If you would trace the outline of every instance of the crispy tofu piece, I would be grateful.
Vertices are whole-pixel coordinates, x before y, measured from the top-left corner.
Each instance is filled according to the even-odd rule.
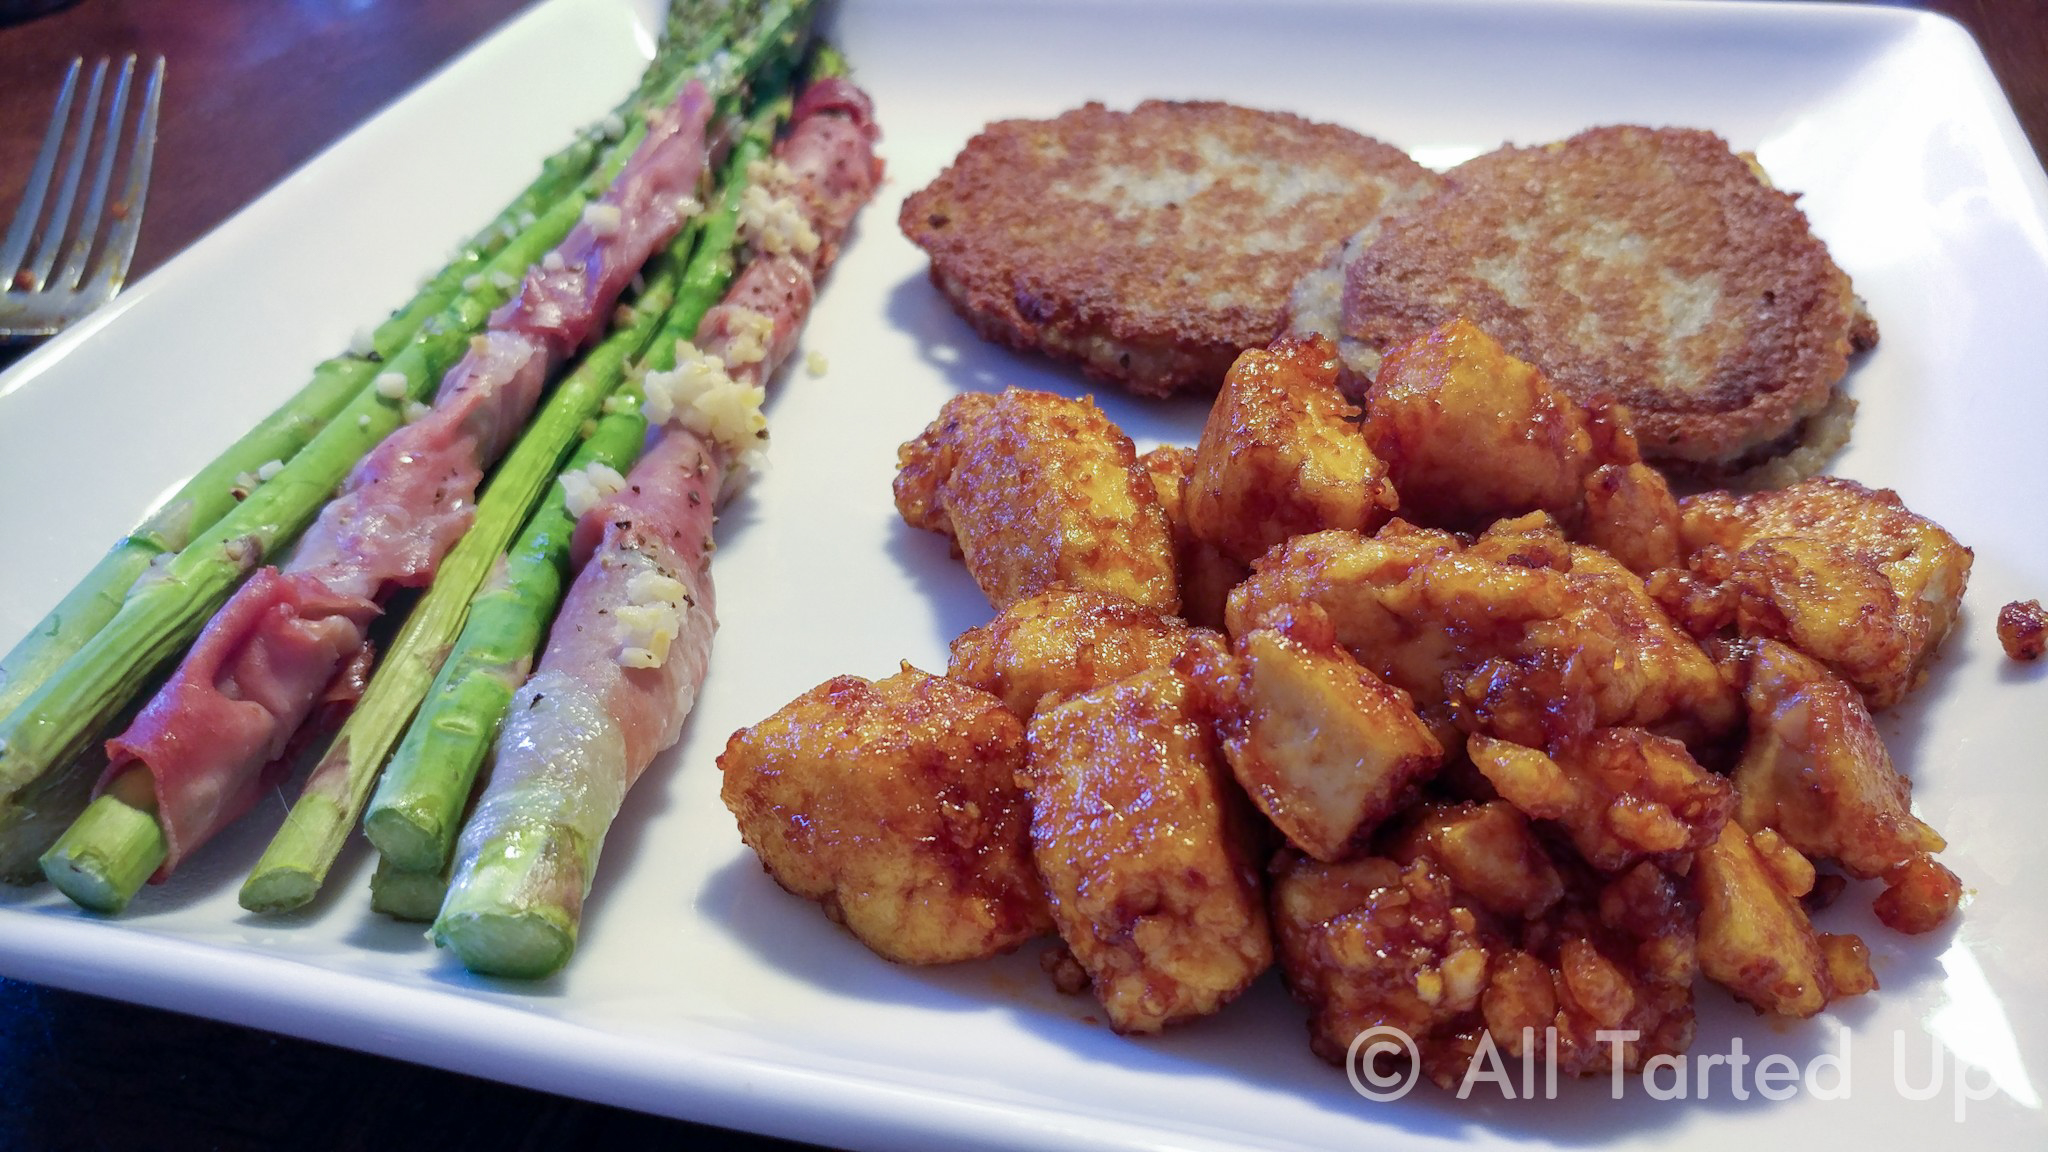
[[[1780,640],[1822,661],[1859,690],[1873,711],[1896,705],[1924,677],[1927,665],[1955,621],[1974,555],[1939,525],[1906,509],[1895,493],[1832,477],[1817,477],[1781,490],[1737,496],[1724,492],[1701,493],[1682,502],[1684,543],[1688,555],[1712,546],[1733,557],[1731,581],[1739,592],[1736,623],[1743,636]]]
[[[1183,650],[1194,630],[1178,618],[1161,616],[1124,598],[1093,592],[1053,590],[1014,603],[989,623],[960,634],[952,643],[948,677],[994,694],[1021,719],[1028,720],[1037,710],[1146,669],[1167,666]]]
[[[1805,856],[1833,859],[1854,877],[1875,877],[1921,853],[1941,851],[1943,839],[1910,811],[1910,784],[1895,768],[1859,693],[1817,661],[1776,641],[1764,640],[1746,660],[1749,737],[1733,779],[1741,798],[1736,817],[1746,830],[1774,829]]]
[[[1295,847],[1320,860],[1341,859],[1411,799],[1415,786],[1435,772],[1444,757],[1442,748],[1405,696],[1360,664],[1337,643],[1328,617],[1309,604],[1236,637],[1233,659],[1213,669],[1207,688],[1225,758],[1249,797]]]
[[[1386,460],[1405,518],[1435,527],[1476,530],[1500,518],[1540,510],[1576,524],[1587,477],[1598,464],[1585,410],[1561,393],[1533,366],[1508,354],[1494,338],[1460,317],[1388,351],[1367,399],[1366,434],[1376,453]]]
[[[1354,421],[1358,411],[1344,400],[1337,386],[1338,364],[1330,341],[1316,337],[1277,339],[1268,350],[1250,349],[1239,355],[1210,411],[1185,485],[1184,514],[1190,533],[1234,560],[1247,564],[1290,537],[1327,529],[1369,530],[1378,526],[1396,504],[1394,488],[1386,482],[1386,466],[1375,456]]]
[[[1481,1003],[1485,1027],[1503,1054],[1521,1057],[1525,1027],[1540,1059],[1548,1055],[1545,1028],[1554,1028],[1559,1075],[1608,1075],[1617,1059],[1625,1071],[1636,1071],[1652,1056],[1683,1053],[1696,1031],[1692,990],[1698,973],[1696,908],[1669,874],[1646,861],[1602,883],[1581,877],[1568,884],[1566,898],[1540,917],[1521,923],[1513,946],[1499,953]],[[1615,1041],[1601,1032],[1633,1033],[1636,1038]]]
[[[1449,879],[1426,858],[1404,866],[1382,857],[1366,857],[1346,863],[1327,863],[1285,852],[1274,864],[1273,919],[1281,966],[1294,997],[1309,1008],[1311,1048],[1326,1061],[1344,1064],[1353,1039],[1371,1027],[1396,1027],[1417,1043],[1425,1072],[1440,1083],[1454,1083],[1464,1068],[1458,1034],[1476,1027],[1480,997],[1487,985],[1489,959],[1499,942],[1488,939],[1474,910],[1459,900]]]
[[[1194,536],[1186,521],[1184,499],[1185,485],[1194,463],[1194,449],[1165,444],[1139,456],[1138,464],[1152,480],[1174,541],[1175,563],[1180,582],[1181,616],[1200,627],[1222,630],[1228,593],[1250,573],[1247,565],[1222,553],[1214,546]]]
[[[1136,464],[1135,446],[1089,399],[1071,400],[1049,393],[1010,389],[998,396],[965,393],[948,401],[930,427],[900,448],[894,493],[905,522],[950,537],[977,583],[997,610],[1048,589],[1063,588],[1116,594],[1167,615],[1178,612],[1179,596],[1171,536],[1152,481]]]
[[[1474,764],[1505,800],[1531,818],[1557,821],[1586,862],[1604,873],[1617,873],[1642,860],[1674,861],[1711,843],[1734,810],[1737,796],[1726,780],[1698,766],[1680,742],[1636,729],[1600,729],[1557,745],[1550,754],[1483,735],[1472,736],[1466,748]]]
[[[1464,726],[1528,745],[1541,746],[1578,736],[1598,727],[1640,727],[1678,738],[1697,749],[1711,749],[1737,729],[1741,716],[1739,696],[1695,639],[1668,616],[1635,575],[1600,550],[1574,544],[1567,549],[1560,610],[1552,617],[1530,621],[1519,639],[1482,653],[1485,658],[1450,686],[1453,708]],[[1471,551],[1482,554],[1495,533],[1517,522],[1502,522],[1482,536]],[[1524,540],[1520,530],[1508,539]]]
[[[1896,931],[1907,934],[1919,934],[1932,931],[1946,923],[1960,905],[1963,890],[1957,875],[1922,852],[1896,865],[1884,874],[1886,889],[1874,900],[1873,910],[1881,922]]]
[[[1624,464],[1611,463],[1595,468],[1586,479],[1583,516],[1577,536],[1582,542],[1603,550],[1640,577],[1659,571],[1681,566],[1681,519],[1678,503],[1663,475],[1646,464],[1636,462]]]
[[[1028,728],[1032,851],[1046,885],[1057,927],[1118,1033],[1146,1033],[1215,1012],[1245,989],[1272,962],[1272,943],[1255,856],[1257,829],[1208,729],[1193,707],[1191,684],[1173,669],[1157,669],[1126,678],[1037,713]]]
[[[905,666],[897,675],[875,682],[843,675],[809,691],[760,723],[734,733],[720,757],[722,797],[767,871],[785,890],[814,901],[875,952],[898,963],[927,964],[973,960],[1007,951],[1051,929],[1050,912],[1030,856],[1028,806],[1015,778],[1026,762],[1023,725],[995,696]]]
[[[1635,575],[1596,549],[1568,545],[1546,513],[1498,524],[1467,548],[1452,535],[1393,521],[1372,538],[1335,531],[1294,538],[1255,565],[1253,575],[1232,592],[1225,623],[1234,636],[1255,627],[1262,617],[1289,604],[1314,603],[1330,616],[1339,642],[1376,674],[1411,695],[1424,718],[1453,717],[1464,731],[1483,731],[1529,745],[1546,745],[1603,727],[1644,727],[1706,747],[1733,732],[1741,721],[1740,698],[1694,639],[1667,616]]]
[[[1458,890],[1491,913],[1512,921],[1536,919],[1549,911],[1564,895],[1564,880],[1523,815],[1508,802],[1497,800],[1484,803],[1429,803],[1418,806],[1387,845],[1387,855],[1404,865],[1426,856],[1451,878]]]
[[[1423,709],[1442,702],[1444,673],[1478,659],[1477,653],[1518,641],[1527,622],[1562,614],[1569,592],[1561,574],[1462,556],[1463,545],[1448,532],[1414,528],[1397,519],[1371,538],[1340,530],[1295,537],[1256,564],[1252,575],[1232,592],[1226,611],[1227,631],[1238,636],[1288,605],[1314,603],[1330,616],[1338,640],[1369,669],[1413,697]]]
[[[1775,868],[1739,825],[1731,822],[1723,826],[1717,839],[1696,854],[1690,879],[1700,908],[1698,946],[1700,971],[1760,1011],[1788,1017],[1810,1017],[1838,997],[1866,990],[1863,980],[1853,978],[1855,942],[1825,943],[1815,932],[1798,898],[1805,893],[1786,888],[1782,864]],[[1844,986],[1837,988],[1832,974],[1839,967],[1845,974]]]

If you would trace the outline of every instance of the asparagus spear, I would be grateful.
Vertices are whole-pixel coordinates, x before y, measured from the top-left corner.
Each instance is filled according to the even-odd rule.
[[[625,363],[654,336],[673,293],[673,275],[657,274],[633,306],[634,320],[605,339],[555,391],[544,410],[508,455],[478,505],[473,525],[440,565],[433,585],[416,605],[353,712],[313,770],[286,821],[242,887],[241,903],[254,912],[276,912],[300,906],[316,893],[360,808],[360,795],[405,726],[466,614],[470,599],[546,484],[581,425],[592,417],[623,373]]]
[[[569,514],[563,489],[552,487],[503,566],[472,604],[467,624],[379,786],[365,820],[365,831],[389,863],[413,871],[445,869],[476,774],[565,589],[575,517]],[[704,236],[683,277],[683,289],[640,369],[665,372],[674,366],[677,341],[691,339],[703,317],[722,295],[734,272],[739,210],[750,164],[764,157],[791,104],[786,96],[763,107],[733,150],[719,202],[704,219]],[[567,470],[585,469],[595,462],[624,473],[637,457],[646,428],[637,381],[630,380],[606,405],[606,413],[569,463]]]
[[[670,265],[655,277],[663,296],[638,302],[630,326],[604,342],[564,384],[498,471],[467,535],[439,568],[433,587],[414,611],[376,678],[309,778],[298,801],[241,890],[242,906],[256,912],[285,911],[311,900],[323,882],[382,767],[461,629],[472,598],[553,477],[578,430],[594,417],[623,374],[625,363],[653,339],[672,296],[671,270],[688,248],[679,246],[670,252]],[[772,21],[762,34],[741,47],[735,77],[759,73],[787,55],[800,37],[787,34],[801,27]],[[792,21],[804,19],[801,5],[780,9]]]
[[[596,163],[601,142],[596,132],[586,132],[542,163],[540,174],[406,303],[371,333],[367,345],[320,363],[304,387],[199,472],[119,543],[0,661],[0,717],[10,713],[116,614],[127,591],[160,555],[178,551],[235,506],[235,479],[272,461],[287,461],[380,372],[382,362],[398,354],[428,320],[442,311],[532,217],[580,185]],[[621,118],[640,111],[688,66],[708,56],[721,6],[714,0],[694,0],[672,6],[661,45],[635,92],[613,114]]]
[[[608,185],[645,135],[644,113],[638,113],[617,144],[580,189],[542,214],[485,265],[484,273],[465,278],[462,292],[442,313],[422,325],[413,342],[379,370],[374,386],[361,392],[273,479],[192,542],[163,568],[162,577],[131,593],[104,629],[0,722],[0,821],[20,789],[67,765],[88,739],[138,690],[154,670],[176,655],[192,638],[238,581],[305,526],[350,467],[397,425],[402,402],[423,399],[504,296],[503,288],[570,231],[591,193]],[[679,69],[643,107],[657,107],[675,98],[689,74]],[[693,45],[691,53],[708,61],[722,41]],[[792,36],[792,21],[786,18],[772,26],[776,37]],[[403,390],[382,386],[402,378]],[[713,5],[722,20],[731,15]]]
[[[371,906],[373,910],[400,920],[429,922],[434,919],[446,893],[448,881],[445,871],[409,871],[398,867],[387,857],[380,860],[371,878]]]
[[[518,691],[498,739],[492,777],[459,841],[447,895],[431,932],[473,972],[524,978],[541,978],[559,969],[572,953],[603,839],[633,781],[674,737],[702,685],[715,626],[708,572],[712,511],[723,484],[722,468],[750,447],[745,423],[725,425],[715,445],[687,427],[667,429],[638,464],[628,482],[652,485],[608,508],[605,540],[568,593],[538,670]],[[844,115],[860,136],[850,138],[829,125],[812,135],[801,122],[791,134],[792,154],[807,163],[828,162],[836,178],[802,199],[820,243],[798,267],[816,280],[880,174],[864,95],[842,85],[821,98],[820,114]],[[641,599],[633,587],[651,574],[669,588],[655,593],[675,613],[666,653],[631,661],[600,617]],[[733,360],[738,374],[724,386],[750,403],[776,367],[770,359]],[[735,329],[714,311],[698,341],[714,355],[738,348]],[[752,267],[736,283],[727,299],[763,300]],[[765,259],[758,271],[782,274],[794,257]],[[803,309],[774,315],[775,324],[802,323]],[[627,667],[655,670],[630,677]]]

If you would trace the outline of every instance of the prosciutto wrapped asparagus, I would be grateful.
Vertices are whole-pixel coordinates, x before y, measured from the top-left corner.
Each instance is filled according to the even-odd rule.
[[[811,85],[797,100],[790,131],[755,184],[745,221],[754,256],[678,358],[677,369],[645,380],[653,442],[623,484],[608,485],[579,519],[575,553],[583,559],[535,675],[518,691],[497,743],[493,772],[459,843],[450,889],[433,934],[473,971],[535,978],[556,971],[571,954],[602,841],[627,792],[659,752],[676,742],[706,673],[716,621],[710,567],[714,507],[741,481],[766,440],[762,386],[792,350],[822,275],[854,217],[881,179],[871,105],[859,88],[836,76]]]
[[[177,671],[123,734],[109,743],[110,762],[100,788],[153,804],[164,853],[153,879],[162,880],[192,851],[247,809],[268,782],[288,742],[342,671],[358,658],[383,594],[429,583],[439,560],[467,528],[483,473],[524,426],[553,368],[604,330],[614,303],[641,266],[698,208],[692,196],[707,161],[705,135],[712,104],[703,83],[692,79],[672,104],[648,116],[648,132],[618,175],[562,242],[528,272],[519,295],[506,303],[443,382],[432,407],[408,412],[411,419],[364,458],[303,539],[288,566],[260,570],[213,619]],[[133,890],[75,868],[62,840],[45,859],[45,874],[81,904],[110,912],[125,904]]]

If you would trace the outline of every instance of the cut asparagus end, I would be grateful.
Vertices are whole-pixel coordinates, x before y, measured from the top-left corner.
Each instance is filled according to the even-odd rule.
[[[572,828],[549,820],[503,826],[460,864],[431,933],[437,944],[452,950],[468,970],[487,975],[538,980],[565,966],[575,947],[588,877],[595,864],[595,853],[585,850],[583,838]]]
[[[255,866],[239,893],[240,906],[253,913],[270,914],[292,911],[309,903],[318,893],[354,821],[354,812],[332,796],[310,787],[294,805],[287,820]],[[314,771],[318,774],[337,753],[331,752]],[[345,758],[345,747],[337,751]]]
[[[94,785],[105,763],[102,759],[97,768],[79,763],[48,773],[6,801],[0,801],[0,883],[31,886],[44,880],[39,858],[88,807]]]
[[[120,913],[167,857],[168,844],[154,814],[131,806],[110,793],[97,798],[40,859],[41,870],[56,888],[86,910],[109,915]]]
[[[374,911],[396,919],[426,923],[432,921],[438,913],[447,890],[447,877],[441,870],[415,871],[397,867],[389,857],[380,860],[371,880],[371,906]]]
[[[558,971],[566,964],[575,947],[575,927],[556,909],[531,909],[519,911],[477,911],[441,916],[436,922],[434,932],[437,943],[452,950],[468,970],[484,975],[522,979],[542,979]]]
[[[384,857],[377,874],[383,876],[386,864],[396,871],[441,874],[453,835],[433,813],[410,807],[393,807],[372,808],[364,822],[366,836]],[[459,799],[453,810],[461,811]]]

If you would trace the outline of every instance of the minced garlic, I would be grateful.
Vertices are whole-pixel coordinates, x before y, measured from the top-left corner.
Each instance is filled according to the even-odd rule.
[[[760,184],[751,184],[743,191],[739,220],[742,237],[757,250],[776,256],[795,254],[809,256],[819,248],[820,240],[799,203],[789,195],[779,195],[773,190]]]
[[[765,389],[733,380],[720,357],[705,354],[687,342],[679,342],[677,365],[671,372],[648,373],[643,384],[646,394],[645,413],[655,425],[674,422],[721,445],[736,463],[765,439],[767,421],[759,408],[765,399]]]
[[[628,579],[625,588],[627,603],[611,610],[620,647],[616,660],[620,665],[630,668],[657,668],[666,663],[673,642],[680,634],[684,620],[684,609],[691,600],[682,582],[649,564]]]
[[[566,509],[573,517],[580,518],[592,508],[627,488],[626,479],[615,469],[600,462],[593,462],[584,468],[565,471],[557,478],[563,489]]]
[[[726,360],[735,367],[764,363],[775,328],[774,319],[763,313],[742,307],[733,307],[726,313],[725,326],[727,335]]]

